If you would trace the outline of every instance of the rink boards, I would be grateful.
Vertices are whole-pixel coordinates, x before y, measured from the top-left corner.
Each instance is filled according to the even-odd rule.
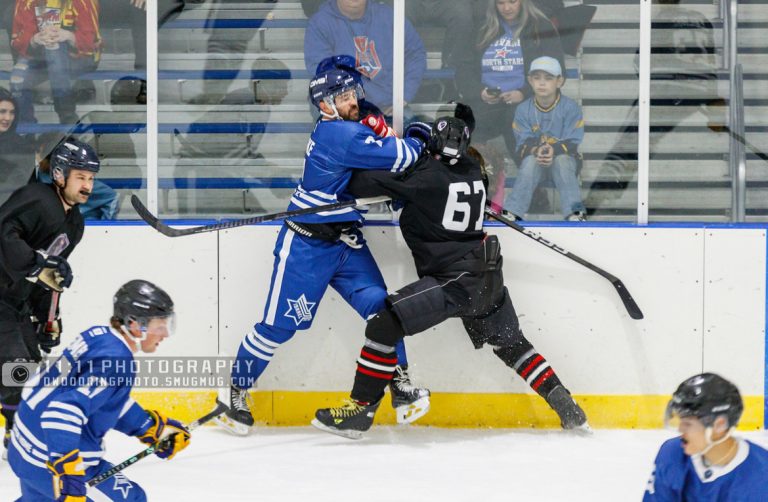
[[[718,372],[737,383],[747,401],[744,428],[765,427],[766,355],[766,233],[764,225],[744,227],[687,225],[632,226],[590,224],[586,226],[531,226],[550,240],[621,278],[646,316],[642,321],[630,319],[609,281],[507,227],[487,227],[501,238],[506,282],[526,335],[583,405],[594,427],[658,427],[670,392],[685,378],[703,370]],[[170,239],[143,225],[128,223],[116,225],[89,225],[71,261],[75,274],[73,286],[61,299],[66,339],[74,331],[108,320],[113,292],[126,280],[145,277],[166,288],[175,300],[178,314],[176,335],[161,347],[157,356],[212,356],[235,353],[241,338],[262,316],[272,270],[274,241],[280,227],[272,224]],[[557,418],[515,373],[501,363],[488,348],[475,351],[458,321],[452,320],[406,341],[413,379],[433,390],[432,411],[419,423],[446,426],[557,427]],[[316,312],[311,330],[301,331],[278,351],[254,392],[256,419],[268,425],[306,425],[317,407],[336,402],[349,393],[365,324],[339,296],[330,289]],[[392,291],[416,278],[410,254],[396,226],[373,223],[364,232]],[[211,407],[213,392],[199,389],[136,390],[137,400],[191,420]],[[392,409],[386,404],[377,420],[393,423]]]

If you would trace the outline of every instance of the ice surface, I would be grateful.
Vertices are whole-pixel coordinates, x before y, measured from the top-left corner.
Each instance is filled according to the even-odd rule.
[[[368,501],[504,501],[532,499],[539,501],[627,501],[640,499],[656,452],[661,442],[674,434],[658,430],[598,430],[592,437],[580,437],[557,431],[456,429],[375,426],[361,441],[354,441],[334,436],[309,427],[293,428],[256,428],[248,438],[235,437],[214,426],[195,431],[190,447],[171,461],[147,458],[123,471],[128,477],[142,485],[152,501],[309,501],[316,502],[361,499]],[[111,432],[107,437],[107,458],[116,464],[142,449],[139,441]],[[0,502],[10,501],[19,496],[18,484],[6,462],[0,464]],[[768,433],[760,431],[740,435],[768,447]]]

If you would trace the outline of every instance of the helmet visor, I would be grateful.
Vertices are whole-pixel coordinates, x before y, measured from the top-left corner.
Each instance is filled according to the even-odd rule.
[[[176,316],[174,312],[168,316],[164,317],[158,317],[136,318],[132,320],[138,323],[143,339],[150,335],[152,335],[163,338],[172,336],[174,334],[176,326]]]

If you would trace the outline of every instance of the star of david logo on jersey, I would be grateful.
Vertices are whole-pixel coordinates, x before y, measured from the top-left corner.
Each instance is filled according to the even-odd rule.
[[[113,490],[116,491],[120,491],[122,495],[124,500],[127,500],[129,491],[133,488],[133,486],[129,479],[120,473],[114,475],[115,480]]]
[[[297,326],[303,322],[312,320],[313,316],[311,310],[317,304],[312,302],[308,302],[304,294],[303,294],[297,299],[287,299],[289,306],[288,310],[286,311],[284,315],[293,319]]]
[[[356,69],[362,74],[372,80],[373,80],[382,69],[382,65],[377,53],[374,40],[370,40],[365,36],[358,36],[354,38],[356,65]]]

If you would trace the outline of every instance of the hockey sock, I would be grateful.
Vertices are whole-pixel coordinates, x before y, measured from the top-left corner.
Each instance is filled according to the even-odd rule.
[[[282,329],[260,323],[242,339],[234,365],[231,372],[232,384],[241,389],[250,389],[266,368],[280,345],[291,338],[295,332]]]
[[[532,389],[545,399],[556,386],[562,385],[558,377],[545,358],[531,346],[528,350],[521,354],[519,350],[508,347],[495,348],[494,353],[510,367],[514,369],[528,384]]]
[[[404,340],[400,339],[395,346],[395,350],[396,352],[398,365],[402,367],[407,367],[408,365],[407,355]]]
[[[393,377],[397,363],[395,348],[366,339],[365,344],[357,361],[358,362],[353,389],[351,395],[352,399],[361,403],[376,403],[383,397],[384,390]]]

